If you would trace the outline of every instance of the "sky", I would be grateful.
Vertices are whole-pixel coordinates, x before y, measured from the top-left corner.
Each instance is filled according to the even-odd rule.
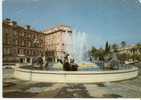
[[[132,44],[136,43],[141,42],[141,0],[3,0],[3,19],[8,18],[9,18],[18,22],[18,24],[23,26],[26,25],[30,25],[35,29],[39,31],[43,31],[48,28],[53,27],[59,24],[63,24],[68,25],[72,27],[72,29],[82,32],[86,33],[88,45],[98,47],[102,47],[104,46],[106,41],[107,41],[112,44],[115,43],[121,43],[119,42],[124,41],[128,44]]]

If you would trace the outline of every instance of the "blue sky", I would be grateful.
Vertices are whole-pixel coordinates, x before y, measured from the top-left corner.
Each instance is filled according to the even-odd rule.
[[[86,32],[88,41],[89,44],[97,47],[101,47],[104,46],[105,42],[108,41],[111,43],[120,43],[120,41],[125,41],[129,44],[138,43],[136,42],[141,42],[141,3],[137,0],[4,0],[3,3],[3,19],[7,18],[7,17],[13,20],[15,20],[21,25],[25,25],[29,24],[30,25],[35,29],[41,31],[58,24],[64,24],[69,25],[74,29],[81,32]]]

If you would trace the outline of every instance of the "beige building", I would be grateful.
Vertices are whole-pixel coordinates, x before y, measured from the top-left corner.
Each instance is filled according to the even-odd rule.
[[[65,54],[67,53],[67,49],[71,44],[72,31],[70,27],[65,25],[60,25],[46,30],[44,31],[45,35],[45,48],[46,56],[48,57],[47,59],[51,61],[57,61],[57,59],[63,59]]]
[[[118,51],[120,53],[126,53],[130,55],[136,54],[139,55],[141,53],[139,49],[137,49],[136,45],[129,45],[131,46],[127,46],[123,48],[119,48]]]

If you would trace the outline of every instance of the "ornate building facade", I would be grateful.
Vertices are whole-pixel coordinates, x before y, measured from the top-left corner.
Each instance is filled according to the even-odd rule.
[[[28,24],[25,28],[18,25],[17,24],[15,21],[11,21],[10,19],[7,19],[3,21],[3,52],[3,63],[18,63],[16,62],[25,63],[29,63],[31,62],[33,57],[41,55],[44,53],[44,34],[42,32],[38,32],[34,30],[32,30]]]
[[[9,20],[11,19],[5,19],[3,22],[2,26],[3,28],[3,64],[12,63],[32,63],[32,59],[35,57],[41,56],[45,56],[47,60],[51,61],[55,61],[58,59],[62,59],[64,56],[66,51],[65,50],[69,44],[66,43],[65,39],[66,35],[67,37],[70,36],[71,38],[72,31],[70,27],[68,26],[62,25],[54,27],[44,31],[45,32],[39,32],[35,30],[31,29],[32,28],[28,25],[25,27],[20,26],[14,21]]]
[[[63,59],[66,53],[67,53],[66,48],[71,45],[71,41],[70,40],[72,39],[68,39],[72,37],[72,31],[70,27],[65,25],[60,25],[46,30],[44,31],[45,35],[45,48],[46,56],[47,56],[49,60],[53,61],[57,61],[57,59]]]

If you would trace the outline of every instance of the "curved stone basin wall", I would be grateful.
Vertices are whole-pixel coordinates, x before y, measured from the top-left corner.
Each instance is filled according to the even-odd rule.
[[[138,68],[134,67],[130,69],[120,70],[104,71],[96,71],[98,72],[94,71],[48,71],[30,70],[19,68],[15,68],[14,77],[19,79],[24,80],[40,82],[57,82],[74,83],[87,83],[102,82],[117,81],[124,80],[132,78],[135,78],[138,74]]]

